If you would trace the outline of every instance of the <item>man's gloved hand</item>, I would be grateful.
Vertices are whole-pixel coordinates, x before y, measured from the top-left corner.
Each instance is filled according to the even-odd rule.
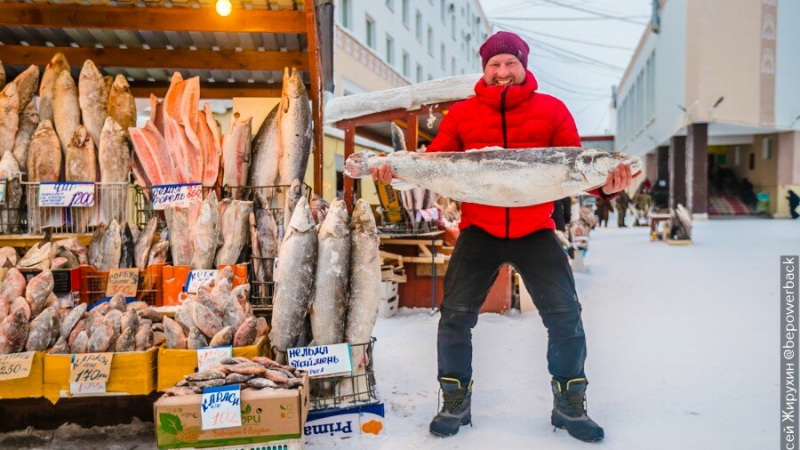
[[[380,181],[387,184],[391,183],[393,176],[392,168],[389,164],[385,164],[377,169],[373,169],[372,174],[373,181],[377,182]]]
[[[630,186],[632,178],[630,166],[626,164],[619,164],[614,171],[609,172],[606,184],[601,188],[601,192],[607,196],[609,196],[622,191]]]

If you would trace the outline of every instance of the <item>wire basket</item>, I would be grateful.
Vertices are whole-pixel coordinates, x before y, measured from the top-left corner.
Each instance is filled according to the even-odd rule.
[[[322,378],[311,378],[309,384],[310,390],[311,410],[322,410],[378,403],[379,401],[376,390],[376,381],[373,368],[373,354],[376,338],[372,337],[368,343],[356,344],[350,344],[351,354],[356,353],[360,350],[366,351],[368,362],[364,373]],[[273,349],[276,357],[286,361],[286,353],[277,349]]]
[[[94,183],[94,205],[89,207],[39,207],[40,182],[24,182],[23,184],[27,200],[27,233],[32,234],[42,234],[46,228],[55,233],[87,233],[91,227],[101,223],[110,223],[114,218],[120,223],[128,222],[128,203],[129,187],[128,183]]]
[[[388,216],[390,212],[383,210],[381,211],[382,217],[382,224],[377,228],[381,233],[388,234],[419,234],[433,232],[439,230],[438,226],[439,210],[435,208],[431,208],[427,210],[403,210],[402,213],[403,220],[399,222],[391,222]],[[396,213],[396,211],[394,211],[390,213]]]
[[[25,199],[26,190],[19,177],[6,180],[6,189],[4,202],[0,203],[0,234],[24,234],[27,230],[27,203]]]

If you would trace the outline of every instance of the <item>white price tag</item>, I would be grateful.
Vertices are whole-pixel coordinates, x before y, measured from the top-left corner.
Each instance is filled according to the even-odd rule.
[[[241,417],[241,408],[240,389],[238,385],[232,386],[222,386],[203,389],[201,408],[202,430],[207,430],[242,426]]]
[[[222,346],[218,347],[197,348],[198,371],[203,371],[214,365],[218,364],[221,360],[232,357],[232,346]]]
[[[163,210],[170,206],[184,207],[189,207],[192,201],[202,201],[202,184],[174,184],[170,185],[153,186],[151,190],[152,206],[154,210]]]
[[[218,271],[213,269],[209,270],[191,270],[188,276],[184,288],[184,292],[196,294],[201,286],[210,284],[214,279]]]
[[[318,378],[351,373],[352,369],[350,350],[350,344],[343,343],[323,346],[294,348],[288,350],[289,365],[308,372],[311,378]]]
[[[39,184],[38,202],[40,207],[90,207],[94,205],[94,183],[88,182],[76,182],[44,183]]]

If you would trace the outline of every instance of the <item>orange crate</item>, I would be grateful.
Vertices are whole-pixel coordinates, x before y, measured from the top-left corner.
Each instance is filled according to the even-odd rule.
[[[183,291],[185,285],[189,274],[191,270],[190,266],[172,266],[168,265],[163,267],[163,306],[175,306],[181,304],[180,295]],[[248,264],[231,265],[234,272],[234,279],[232,285],[234,287],[248,282]],[[218,269],[223,269],[226,265],[221,265]]]
[[[91,305],[100,300],[106,297],[106,291],[109,271],[99,271],[92,266],[86,265],[80,267],[80,302]],[[137,300],[143,301],[153,306],[162,306],[163,302],[162,279],[162,274],[164,267],[162,263],[152,265],[139,272],[139,283],[136,296]]]

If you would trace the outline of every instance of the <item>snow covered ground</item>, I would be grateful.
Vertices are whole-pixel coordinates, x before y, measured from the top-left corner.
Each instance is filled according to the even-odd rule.
[[[779,435],[778,385],[779,327],[779,255],[800,253],[800,222],[784,220],[714,220],[695,223],[694,246],[674,247],[658,242],[649,242],[646,228],[604,228],[593,231],[585,272],[576,274],[589,350],[586,371],[589,379],[588,402],[590,415],[606,429],[606,440],[599,445],[614,449],[776,449]],[[437,410],[436,357],[435,346],[438,315],[431,316],[427,310],[403,310],[395,317],[378,321],[375,365],[380,394],[386,405],[385,432],[378,436],[366,436],[307,446],[311,449],[474,449],[497,448],[524,449],[585,449],[588,445],[572,439],[563,429],[554,432],[548,421],[552,403],[546,364],[546,333],[537,314],[482,315],[475,330],[473,427],[464,427],[456,437],[441,439],[428,435],[428,422]],[[105,431],[102,447],[94,431],[34,432],[0,436],[0,448],[68,448],[81,442],[95,448],[154,449],[152,428],[138,424]]]

